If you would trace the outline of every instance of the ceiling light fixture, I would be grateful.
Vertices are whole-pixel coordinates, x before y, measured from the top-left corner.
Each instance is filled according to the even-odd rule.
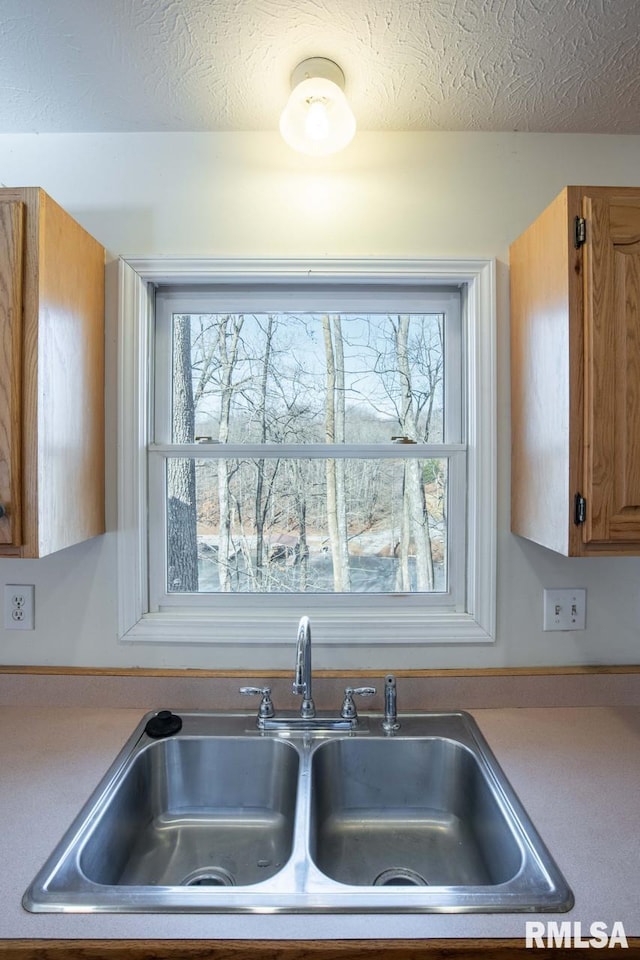
[[[343,72],[337,64],[325,58],[316,57],[300,62],[291,75],[292,92],[280,118],[280,131],[284,139],[293,149],[309,155],[322,156],[337,152],[350,142],[356,132],[356,121],[343,91],[345,80]]]

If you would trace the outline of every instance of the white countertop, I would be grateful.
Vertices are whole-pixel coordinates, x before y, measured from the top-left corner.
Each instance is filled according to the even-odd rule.
[[[471,711],[530,816],[574,892],[576,906],[566,914],[274,915],[30,914],[21,905],[22,894],[146,710],[2,706],[0,710],[0,853],[0,938],[163,939],[301,939],[524,938],[526,919],[581,921],[585,930],[595,921],[623,923],[627,937],[640,937],[640,707],[601,707],[480,709]]]

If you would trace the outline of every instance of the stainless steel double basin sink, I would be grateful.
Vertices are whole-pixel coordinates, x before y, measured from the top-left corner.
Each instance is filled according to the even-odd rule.
[[[355,731],[292,730],[258,731],[253,716],[229,714],[183,713],[180,732],[155,740],[145,733],[145,717],[27,891],[22,902],[28,910],[38,912],[434,912],[565,911],[573,905],[572,893],[507,781],[473,719],[465,712],[405,715],[398,731],[385,734],[377,717],[363,715]]]

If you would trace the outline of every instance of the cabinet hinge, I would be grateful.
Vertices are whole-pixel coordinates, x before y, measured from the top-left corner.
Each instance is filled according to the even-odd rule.
[[[586,241],[586,219],[582,217],[576,216],[574,224],[574,245],[576,249],[580,248]]]
[[[579,492],[575,496],[575,500],[574,521],[576,525],[582,525],[586,520],[586,500]]]

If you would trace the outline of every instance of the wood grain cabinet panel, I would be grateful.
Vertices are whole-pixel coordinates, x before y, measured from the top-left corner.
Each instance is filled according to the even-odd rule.
[[[0,556],[41,557],[104,532],[104,248],[39,188],[0,189],[0,500]]]
[[[19,543],[21,511],[20,466],[20,426],[22,317],[23,247],[24,205],[19,201],[0,204],[0,545]]]
[[[512,531],[567,556],[640,555],[640,188],[567,187],[511,247],[512,527]]]

